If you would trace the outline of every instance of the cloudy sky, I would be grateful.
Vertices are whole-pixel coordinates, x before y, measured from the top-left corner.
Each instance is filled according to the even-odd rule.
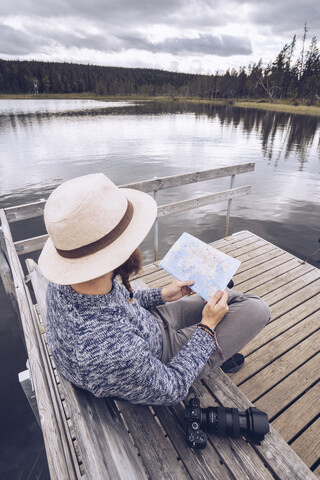
[[[180,72],[207,73],[223,72],[228,68],[238,68],[263,59],[265,64],[274,59],[284,45],[291,42],[293,35],[297,34],[297,52],[300,48],[305,21],[308,28],[307,46],[314,35],[320,43],[320,0],[159,0],[5,0],[0,3],[0,58],[11,59],[28,59],[121,66],[158,68]]]

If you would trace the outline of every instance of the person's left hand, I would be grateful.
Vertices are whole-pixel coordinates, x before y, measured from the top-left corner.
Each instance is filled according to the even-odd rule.
[[[180,281],[176,279],[172,282],[172,283],[162,288],[161,293],[162,298],[164,302],[169,302],[173,301],[178,300],[184,296],[187,295],[191,295],[195,293],[188,287],[193,286],[194,282],[192,281]]]

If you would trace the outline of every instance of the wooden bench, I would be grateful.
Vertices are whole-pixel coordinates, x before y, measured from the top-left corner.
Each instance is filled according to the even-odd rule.
[[[35,301],[29,327],[34,351],[28,353],[36,357],[37,370],[32,372],[45,442],[51,478],[81,478],[84,474],[86,479],[173,479],[267,479],[275,478],[286,479],[312,479],[316,478],[301,460],[272,427],[260,446],[252,446],[242,439],[221,438],[210,434],[206,450],[194,451],[188,447],[185,440],[184,409],[183,405],[172,407],[158,407],[139,406],[107,399],[99,399],[84,391],[76,388],[59,376],[45,342],[45,301],[46,281],[42,276],[35,262],[28,260],[27,265],[35,296]],[[200,399],[202,407],[221,405],[245,410],[252,404],[221,370],[217,369],[203,381],[195,382],[190,395],[196,394]]]

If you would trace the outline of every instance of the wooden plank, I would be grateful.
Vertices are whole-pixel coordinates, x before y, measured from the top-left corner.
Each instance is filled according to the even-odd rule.
[[[267,260],[273,256],[278,256],[278,249],[271,244],[263,244],[261,241],[261,245],[253,249],[250,249],[247,253],[243,253],[240,257],[236,257],[241,261],[243,266],[251,268],[252,266],[250,263],[254,260],[256,261],[255,265],[262,263]],[[260,242],[255,242],[258,243]],[[280,256],[280,251],[279,254]]]
[[[275,428],[285,441],[289,442],[308,424],[319,414],[320,383],[319,382],[309,390],[272,422],[274,428]]]
[[[244,242],[239,242],[237,245],[225,247],[222,251],[227,254],[242,261],[242,258],[244,258],[249,254],[253,255],[255,251],[262,247],[264,247],[267,245],[265,242],[252,238],[248,239]]]
[[[96,398],[88,392],[75,388],[68,382],[61,377],[61,383],[65,391],[70,411],[70,418],[72,418],[76,437],[78,442],[86,473],[86,478],[95,480],[99,478],[114,480],[148,479],[146,473],[124,426],[119,413],[112,400]]]
[[[244,366],[237,372],[230,375],[234,383],[238,385],[270,364],[290,349],[292,349],[305,339],[314,333],[319,329],[319,314],[317,312],[294,326],[290,329],[277,336],[277,337],[260,348],[247,357]]]
[[[320,292],[320,280],[314,282],[310,285],[306,286],[302,288],[297,292],[287,296],[287,297],[271,306],[270,311],[271,309],[271,317],[274,319],[281,316],[285,313],[297,306],[305,302],[316,295]]]
[[[245,231],[240,231],[222,239],[216,240],[212,242],[208,243],[211,245],[215,248],[223,250],[229,246],[233,247],[240,241],[251,239],[253,235],[252,236],[251,232]]]
[[[23,281],[24,275],[14,247],[10,230],[3,208],[0,212],[0,216],[10,263],[13,276],[20,313],[28,354],[30,366],[36,394],[40,418],[50,473],[52,479],[76,479],[76,473],[69,450],[65,448],[64,442],[61,437],[61,428],[63,428],[57,421],[56,412],[51,402],[51,398],[49,386],[45,377],[45,369],[38,349],[36,343],[36,338],[37,332],[34,327],[31,308],[32,303],[29,292]]]
[[[119,413],[113,401],[96,398],[88,392],[78,389],[61,377],[60,382],[65,393],[64,397],[67,403],[70,416],[72,420],[76,437],[79,445],[87,480],[100,478],[114,480],[138,480],[147,479],[145,471],[124,426]],[[47,282],[44,278],[35,262],[30,259],[30,263],[33,267],[33,287],[38,301],[38,307],[42,318],[46,317],[45,291]],[[38,277],[35,282],[34,277]]]
[[[2,282],[10,303],[14,311],[18,318],[20,318],[20,314],[17,302],[15,286],[13,280],[11,270],[6,258],[5,254],[0,246],[0,274]]]
[[[242,278],[242,282],[236,282],[239,284],[239,288],[243,293],[249,292],[255,294],[257,288],[263,286],[268,282],[276,278],[282,274],[296,268],[298,264],[297,260],[293,258],[290,260],[280,264],[268,270],[263,273],[262,272],[258,275],[252,278],[248,271],[247,278]],[[283,256],[279,257],[279,258],[283,259]],[[286,256],[285,259],[289,259]],[[263,293],[260,294],[262,297]]]
[[[43,247],[45,243],[48,238],[47,234],[39,236],[23,240],[14,242],[15,247],[18,254],[19,255],[23,255],[34,251],[41,250]]]
[[[77,478],[80,476],[79,461],[82,461],[81,457],[77,456],[75,452],[74,447],[68,426],[68,424],[64,409],[62,404],[56,380],[57,371],[53,371],[51,367],[51,362],[47,348],[45,337],[41,328],[43,325],[38,323],[40,319],[39,314],[39,309],[34,306],[34,311],[33,319],[37,337],[37,342],[45,370],[45,374],[50,390],[52,404],[55,410],[57,420],[60,425],[61,438],[64,444],[64,449],[69,450],[76,473]],[[31,277],[35,277],[33,268],[34,262],[29,259],[26,262],[29,273]],[[41,295],[45,302],[45,298],[46,289],[42,284]]]
[[[24,392],[26,398],[41,429],[41,424],[38,409],[37,402],[35,396],[30,373],[29,369],[19,373],[18,376],[19,382]]]
[[[46,349],[46,345],[38,327],[38,321],[36,311],[37,310],[33,309],[33,320],[36,337],[37,346],[38,346],[43,364],[45,378],[49,387],[51,404],[53,406],[61,440],[63,447],[64,454],[66,455],[68,462],[70,462],[75,471],[76,478],[80,477],[80,471],[77,458],[74,449],[68,426],[60,400],[58,391],[56,387],[54,374],[50,368],[50,363]]]
[[[294,308],[282,316],[273,321],[270,321],[256,337],[252,340],[242,349],[242,353],[246,356],[253,352],[268,342],[304,319],[311,315],[319,309],[320,297],[320,293],[310,299]]]
[[[160,278],[151,282],[146,282],[149,288],[160,288],[167,285],[173,281],[174,279],[174,277],[168,274],[167,275]]]
[[[304,275],[289,282],[289,281],[284,285],[282,287],[278,287],[277,291],[263,296],[264,301],[270,306],[282,300],[292,294],[300,291],[302,287],[306,287],[310,285],[315,281],[320,279],[320,271],[314,268]],[[320,286],[319,289],[320,292]]]
[[[270,261],[277,259],[285,254],[277,249],[271,249],[263,254],[258,256],[256,250],[252,250],[249,252],[239,256],[235,257],[242,262],[238,270],[237,269],[238,278],[241,279],[240,274],[247,274],[251,276],[254,271],[259,269],[260,266],[262,266]],[[243,260],[244,257],[247,260]],[[265,248],[269,246],[265,246]]]
[[[320,375],[320,355],[318,354],[313,357],[271,390],[254,402],[258,409],[259,408],[268,412],[270,418],[271,418],[278,414],[281,410],[285,408],[300,395],[317,381]]]
[[[213,194],[200,197],[164,205],[158,206],[157,218],[161,218],[165,216],[173,214],[182,212],[188,210],[201,207],[228,200],[237,198],[249,194],[251,187],[249,186],[245,186],[227,190]]]
[[[272,275],[273,270],[277,267],[293,259],[292,255],[288,253],[284,253],[278,257],[272,259],[254,267],[242,273],[235,273],[235,277],[237,280],[237,285],[246,282],[248,278],[256,280],[257,284],[260,284],[260,278],[255,277],[260,277],[263,273],[268,272]]]
[[[167,276],[168,274],[164,269],[160,268],[158,268],[155,272],[147,274],[139,278],[143,279],[144,282],[149,285],[150,283],[160,279],[163,277]]]
[[[138,182],[122,185],[122,187],[140,190],[146,193],[180,186],[188,184],[201,182],[232,175],[250,172],[254,171],[255,163],[251,162],[252,163],[247,163],[201,171],[159,178],[152,179],[140,182]]]
[[[276,478],[283,480],[316,480],[315,476],[296,454],[280,436],[270,424],[270,432],[266,435],[264,440],[260,446],[253,446],[268,467],[273,471]],[[223,372],[218,368],[209,376],[205,378],[204,382],[221,405],[238,408],[242,411],[253,405]]]
[[[44,215],[43,213],[46,201],[41,199],[40,201],[24,204],[17,206],[9,207],[4,209],[6,217],[9,223],[36,217]]]
[[[86,478],[95,480],[100,478],[114,480],[147,480],[147,476],[141,462],[124,426],[119,413],[112,400],[93,397],[90,393],[83,390],[79,390],[61,377],[61,383],[64,389],[74,427],[75,435],[78,442],[86,473]]]
[[[35,261],[31,259],[27,259],[26,263],[33,288],[36,296],[37,304],[37,308],[42,322],[46,326],[46,308],[47,310],[46,301],[46,296],[48,281],[41,273],[38,266]],[[53,360],[51,356],[51,361]]]
[[[314,422],[313,422],[309,428],[300,436],[293,442],[291,446],[296,453],[300,456],[304,458],[305,463],[310,467],[318,460],[320,448],[320,417]]]
[[[250,245],[251,245],[253,249],[257,244],[259,246],[264,245],[268,242],[258,240],[254,235],[249,235],[233,242],[230,241],[226,243],[222,246],[218,246],[212,245],[216,248],[221,249],[224,253],[231,254],[231,252],[235,252],[234,254],[238,253],[239,254],[243,253],[242,248],[244,247],[246,250],[243,251],[248,251],[246,248]]]
[[[150,410],[147,406],[137,405],[133,405],[123,402],[117,402],[126,424],[141,455],[149,476],[151,478],[159,480],[191,480],[191,478],[182,462],[178,460],[178,455],[173,444],[164,435]]]
[[[270,280],[259,287],[255,287],[254,291],[256,295],[260,296],[270,294],[268,293],[274,292],[293,280],[297,279],[314,269],[313,265],[307,264],[297,266],[291,270],[280,275]]]
[[[282,333],[311,315],[319,309],[320,294],[313,297],[306,302],[289,311],[289,312],[273,321],[270,321],[257,336],[252,339],[241,351],[246,356],[250,354]]]
[[[295,371],[302,365],[319,352],[320,344],[320,330],[318,330],[287,352],[278,358],[269,365],[258,373],[241,384],[240,389],[253,402],[258,398],[265,394],[269,390],[279,383],[289,375],[290,379],[290,373]],[[318,377],[311,371],[308,375],[310,380],[316,381]],[[289,388],[295,390],[294,382],[292,383]],[[282,403],[280,398],[278,406]]]
[[[142,267],[142,270],[137,274],[133,275],[130,277],[131,279],[142,278],[150,273],[153,273],[158,271],[161,270],[158,266],[153,263],[152,263]]]

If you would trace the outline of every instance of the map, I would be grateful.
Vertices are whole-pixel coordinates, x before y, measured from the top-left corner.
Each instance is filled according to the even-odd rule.
[[[223,253],[193,236],[185,232],[181,236],[170,249],[159,265],[162,268],[179,280],[191,280],[195,282],[191,289],[200,296],[207,301],[214,295],[217,290],[224,290],[239,266],[241,262],[228,255]]]

